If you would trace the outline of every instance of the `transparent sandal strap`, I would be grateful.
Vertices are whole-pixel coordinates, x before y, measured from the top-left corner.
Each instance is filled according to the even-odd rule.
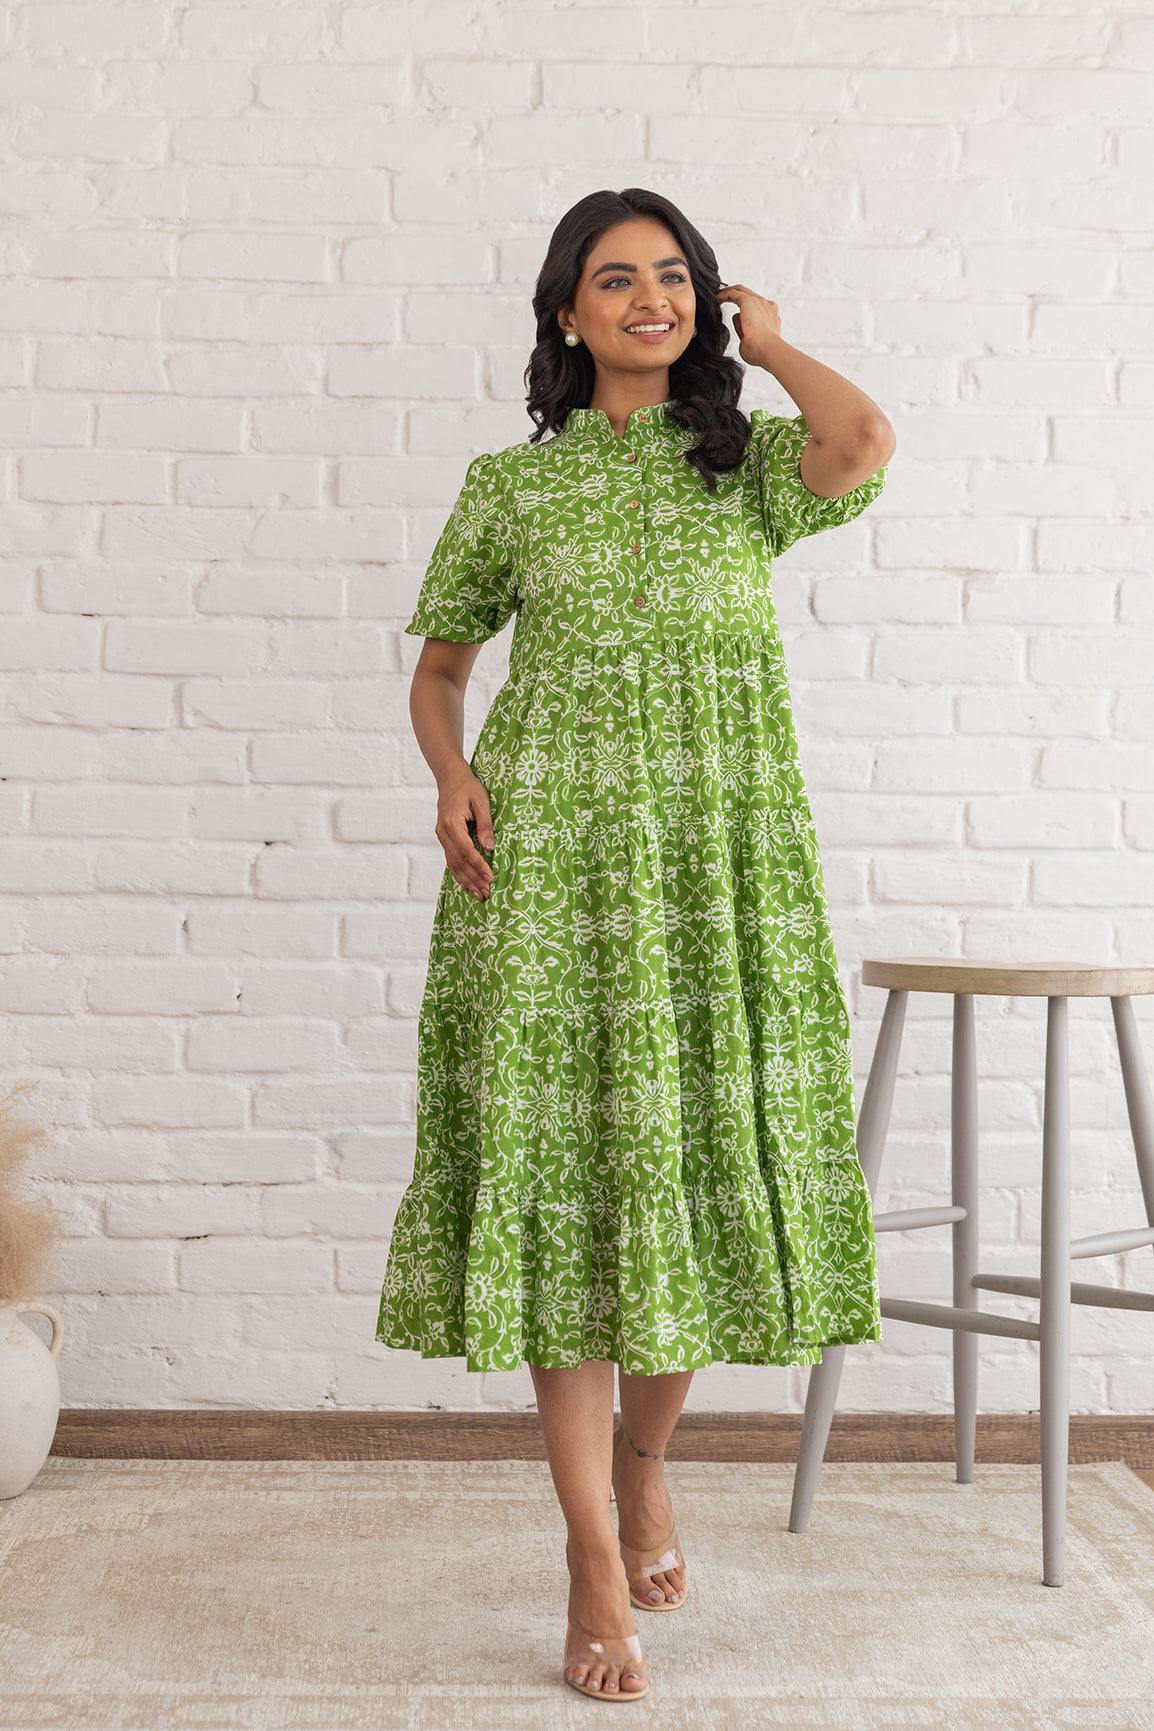
[[[633,1660],[642,1661],[644,1656],[642,1651],[640,1637],[637,1633],[623,1637],[606,1636],[599,1638],[589,1638],[580,1644],[597,1654],[604,1653],[604,1642],[609,1641],[617,1642],[622,1640],[627,1646]]]
[[[673,1550],[669,1550],[655,1562],[638,1568],[630,1572],[651,1577],[657,1573],[681,1567],[677,1553]]]

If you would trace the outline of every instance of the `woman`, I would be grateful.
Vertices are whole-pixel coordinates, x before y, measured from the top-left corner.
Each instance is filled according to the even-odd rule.
[[[531,440],[474,460],[428,567],[409,633],[426,636],[410,694],[414,732],[439,786],[436,834],[446,854],[419,1025],[418,1155],[394,1225],[376,1338],[429,1356],[465,1355],[468,1370],[531,1368],[554,1485],[567,1523],[570,1582],[564,1680],[601,1699],[638,1699],[649,1688],[632,1608],[671,1611],[685,1602],[687,1576],[662,1469],[695,1368],[713,1363],[816,1364],[823,1345],[881,1339],[872,1207],[856,1153],[849,1030],[770,590],[770,560],[800,537],[851,520],[879,494],[896,439],[884,414],[859,388],[782,340],[776,305],[743,285],[721,285],[712,248],[674,205],[655,193],[633,189],[583,198],[555,228],[534,298],[538,339],[527,370]],[[491,706],[470,761],[463,756],[463,695],[479,648],[516,614],[508,679]],[[737,407],[744,369],[728,356],[722,303],[733,302],[742,360],[770,371],[802,411],[792,418]],[[616,1362],[622,1427],[612,1426]],[[613,1484],[620,1533],[608,1518]]]

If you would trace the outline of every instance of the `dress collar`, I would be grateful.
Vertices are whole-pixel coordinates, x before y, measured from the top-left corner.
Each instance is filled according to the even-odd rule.
[[[570,410],[559,437],[572,445],[607,446],[612,449],[674,433],[690,432],[691,438],[697,436],[673,421],[670,412],[674,399],[668,399],[661,403],[637,408],[628,415],[624,439],[617,434],[604,409],[576,408]]]

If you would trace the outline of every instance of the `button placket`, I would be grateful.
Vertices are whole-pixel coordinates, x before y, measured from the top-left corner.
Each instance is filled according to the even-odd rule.
[[[626,499],[625,506],[626,511],[637,511],[639,517],[642,510],[642,499]],[[649,602],[649,597],[643,593],[633,595],[633,607],[638,608],[645,608]],[[644,544],[636,540],[630,544],[630,552],[637,554],[644,549]],[[637,462],[637,452],[631,450],[626,456],[626,462]],[[647,421],[647,415],[638,415],[638,421]]]
[[[626,511],[636,511],[638,515],[637,522],[643,517],[643,498],[639,496],[625,501]],[[642,610],[648,606],[648,596],[643,590],[633,595],[633,605],[636,610]],[[642,540],[634,540],[630,545],[630,551],[635,555],[643,554],[644,544]],[[625,454],[625,461],[636,465],[638,459],[638,452],[630,451]],[[637,413],[636,420],[643,423],[649,421],[648,413]],[[640,580],[644,583],[644,573]]]

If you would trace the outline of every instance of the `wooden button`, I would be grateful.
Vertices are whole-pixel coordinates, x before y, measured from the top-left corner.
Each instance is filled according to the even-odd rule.
[[[641,551],[641,543],[633,543],[631,550],[636,553]]]
[[[646,600],[644,596],[637,596],[635,599],[635,605],[639,607],[644,607],[646,604]]]
[[[625,461],[631,462],[636,462],[636,453],[629,453],[626,457]]]
[[[636,500],[630,500],[629,503],[629,508],[635,508],[639,506],[640,501]]]

